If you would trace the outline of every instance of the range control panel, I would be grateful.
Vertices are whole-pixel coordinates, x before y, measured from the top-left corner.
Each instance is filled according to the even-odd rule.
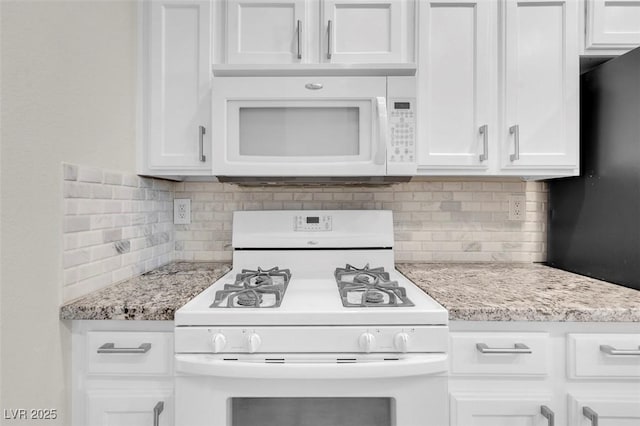
[[[405,163],[412,163],[416,161],[415,154],[415,98],[405,98],[401,99],[389,99],[389,126],[390,148],[388,151],[388,162]]]
[[[332,215],[297,215],[294,219],[294,231],[308,232],[311,231],[332,231]]]

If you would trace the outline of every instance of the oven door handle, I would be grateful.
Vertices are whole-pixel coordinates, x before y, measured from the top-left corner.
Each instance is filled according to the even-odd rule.
[[[403,377],[441,374],[446,372],[448,368],[447,354],[432,354],[406,355],[399,359],[375,361],[355,362],[294,362],[275,363],[251,361],[225,360],[211,355],[201,354],[176,354],[175,359],[176,372],[195,375],[235,378],[266,379],[360,379],[365,378],[369,379]]]

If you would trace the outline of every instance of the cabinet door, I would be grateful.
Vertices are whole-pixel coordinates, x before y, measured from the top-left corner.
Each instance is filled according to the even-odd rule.
[[[495,27],[496,3],[476,0],[432,0],[421,3],[420,8],[418,90],[420,103],[418,107],[419,121],[419,165],[427,167],[437,174],[447,170],[458,174],[465,173],[464,169],[481,172],[487,169],[489,159],[496,155],[490,151],[489,139],[494,139],[496,130],[496,85],[495,72],[496,56],[491,47],[496,44],[497,34]]]
[[[402,49],[407,47],[406,31],[403,27],[403,19],[406,15],[407,1],[401,0],[324,0],[323,5],[321,32],[322,47],[321,52],[321,61],[333,63],[395,63],[402,62],[405,55]]]
[[[605,53],[620,54],[640,45],[640,0],[618,0],[614,1],[600,0],[587,0],[586,5],[586,35],[585,46],[586,50],[601,50]]]
[[[579,69],[577,1],[572,0],[505,0],[505,71],[505,121],[500,131],[503,170],[570,169],[577,169],[579,140],[578,135]]]
[[[607,394],[606,397],[600,396],[579,396],[569,395],[569,405],[568,426],[591,426],[597,424],[604,426],[628,426],[640,424],[640,397],[637,392],[629,395],[613,395]],[[584,408],[598,416],[595,422],[588,418]]]
[[[304,53],[308,51],[304,42],[309,31],[317,31],[317,26],[310,27],[310,21],[305,21],[305,0],[285,0],[281,1],[265,0],[229,0],[227,4],[227,26],[227,62],[231,64],[277,64],[300,63]]]
[[[498,394],[490,396],[482,395],[472,395],[450,394],[450,426],[546,426],[551,423],[542,414],[542,405],[552,408],[550,404],[551,399],[549,395],[532,396],[524,393],[520,396],[512,394]]]
[[[149,54],[147,67],[149,99],[146,106],[148,127],[144,157],[149,171],[156,174],[186,174],[190,172],[210,170],[210,88],[211,8],[210,1],[163,1],[146,2],[149,30]]]
[[[123,389],[112,390],[88,391],[86,399],[88,424],[92,426],[150,426],[154,425],[165,426],[173,426],[173,404],[171,392],[150,391],[144,394]]]

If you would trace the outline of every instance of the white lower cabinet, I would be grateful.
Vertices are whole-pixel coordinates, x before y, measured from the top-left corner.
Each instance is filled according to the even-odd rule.
[[[584,395],[569,395],[569,417],[568,426],[634,426],[640,424],[640,394],[625,393],[621,394],[611,393],[604,395],[600,392],[593,392],[595,393]]]
[[[452,321],[450,325],[450,367],[449,388],[450,426],[640,426],[640,334],[635,323]],[[173,321],[74,321],[72,328],[72,398],[74,426],[173,426],[174,420]]]
[[[73,426],[170,426],[174,425],[173,378],[173,321],[74,321],[72,329],[72,388]]]
[[[552,402],[551,394],[533,395],[525,391],[493,394],[489,392],[484,392],[480,395],[459,393],[451,393],[450,398],[450,408],[451,412],[450,421],[451,426],[535,426],[552,425],[550,418],[554,414],[551,408]]]
[[[145,390],[135,387],[138,389],[126,388],[107,390],[89,390],[86,395],[87,409],[87,424],[93,426],[168,426],[173,424],[173,398],[171,389],[159,390],[155,388]]]
[[[637,323],[535,322],[494,322],[454,321],[450,324],[450,426],[546,426],[550,425],[585,426],[640,426],[640,336],[637,332]]]

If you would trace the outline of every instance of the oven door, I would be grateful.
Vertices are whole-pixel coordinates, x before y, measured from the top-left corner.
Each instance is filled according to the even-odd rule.
[[[219,176],[381,176],[386,174],[387,110],[385,77],[289,77],[220,77],[213,80],[213,173]]]
[[[407,354],[400,357],[396,354],[379,354],[363,356],[327,354],[309,355],[276,354],[233,357],[233,355],[179,354],[176,358],[176,426],[417,426],[444,426],[448,424],[447,385],[447,358],[445,354]]]

